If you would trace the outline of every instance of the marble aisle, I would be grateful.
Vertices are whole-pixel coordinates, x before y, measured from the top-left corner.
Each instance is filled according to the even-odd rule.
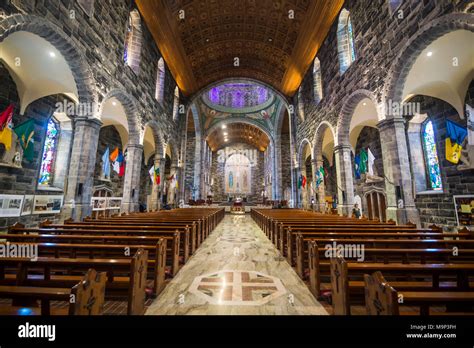
[[[248,215],[227,215],[208,238],[147,310],[146,315],[314,315],[327,315],[326,310],[313,296],[291,267]]]

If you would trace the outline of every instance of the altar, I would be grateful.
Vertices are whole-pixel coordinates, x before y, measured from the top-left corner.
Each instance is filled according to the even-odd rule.
[[[243,202],[241,198],[237,198],[232,204],[230,209],[230,213],[233,214],[245,214],[245,208]]]

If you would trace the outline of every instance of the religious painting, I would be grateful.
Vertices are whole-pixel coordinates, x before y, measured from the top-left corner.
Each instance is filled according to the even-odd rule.
[[[241,154],[236,154],[231,156],[226,160],[225,167],[225,193],[230,194],[251,194],[251,167],[250,160],[245,156]]]

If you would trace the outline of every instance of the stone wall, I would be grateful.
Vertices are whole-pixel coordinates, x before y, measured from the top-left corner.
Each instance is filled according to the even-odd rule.
[[[456,226],[456,218],[453,200],[453,195],[474,195],[474,170],[458,170],[457,165],[446,160],[445,152],[446,124],[447,119],[451,120],[461,125],[466,126],[466,119],[461,119],[455,109],[445,102],[435,98],[418,96],[411,101],[420,102],[422,107],[422,113],[426,113],[432,122],[436,141],[442,180],[443,190],[438,194],[431,192],[425,192],[417,193],[416,198],[416,206],[420,212],[420,216],[423,226],[427,226],[434,223],[440,225],[449,230]],[[474,105],[474,83],[471,82],[466,101],[467,104]],[[422,153],[417,157],[422,158]]]
[[[50,1],[10,0],[0,2],[0,20],[18,14],[36,16],[41,20],[29,26],[31,30],[45,32],[47,26],[58,33],[55,38],[63,36],[72,39],[68,41],[85,60],[79,62],[70,58],[75,54],[64,53],[64,57],[72,70],[83,65],[91,68],[92,76],[88,89],[97,94],[99,104],[111,90],[120,90],[134,99],[138,112],[138,128],[143,128],[147,121],[155,120],[165,141],[179,139],[179,130],[172,118],[174,91],[176,84],[170,72],[166,68],[164,100],[161,104],[155,98],[155,93],[158,61],[161,55],[150,32],[142,20],[142,43],[139,69],[136,73],[123,61],[125,35],[130,9],[130,1],[124,0],[107,1],[103,0],[94,1],[94,11],[90,17],[82,10],[77,1]],[[36,123],[35,140],[35,159],[33,163],[24,165],[24,169],[0,168],[1,181],[0,194],[13,192],[18,193],[35,191],[37,175],[44,137],[44,124],[53,112],[52,105],[64,98],[55,96],[42,99],[31,104],[27,109],[24,117],[18,118],[18,98],[15,86],[4,67],[0,65],[0,106],[2,110],[13,101],[17,106],[14,119],[15,124],[29,118],[34,118]],[[11,29],[6,22],[0,29],[0,34]],[[27,221],[31,218],[23,218],[14,220]],[[16,17],[20,21],[28,17]],[[0,221],[0,226],[4,225],[4,221]],[[126,115],[130,118],[134,115]]]
[[[288,133],[282,133],[281,136],[281,169],[282,191],[282,200],[287,200],[288,202],[291,198],[291,156],[290,149],[291,151],[290,134]]]
[[[187,132],[186,154],[185,177],[185,184],[184,190],[185,196],[184,198],[186,203],[193,198],[194,174],[195,154],[196,146],[196,142],[195,131],[191,132]]]
[[[16,168],[3,165],[0,165],[0,194],[21,195],[32,195],[36,194],[41,195],[59,195],[63,194],[63,190],[59,188],[53,191],[46,191],[37,187],[39,173],[42,157],[44,141],[47,124],[53,113],[56,103],[65,99],[61,96],[51,96],[40,99],[30,104],[23,115],[19,114],[20,101],[15,84],[8,71],[0,62],[0,112],[3,112],[12,102],[15,106],[14,112],[12,120],[14,127],[30,119],[35,119],[34,150],[34,156],[31,162],[23,159],[22,164],[22,168]],[[27,215],[19,217],[0,218],[0,230],[4,229],[15,222],[19,222],[29,226],[33,226],[40,221],[48,218],[54,220],[56,217],[50,214],[44,215]],[[0,156],[3,156],[5,149],[4,145],[0,143]],[[16,146],[16,141],[11,145]]]

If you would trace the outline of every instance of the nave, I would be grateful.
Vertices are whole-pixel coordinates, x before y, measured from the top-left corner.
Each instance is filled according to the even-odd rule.
[[[227,215],[208,238],[168,285],[158,299],[153,302],[145,313],[149,315],[301,315],[323,315],[328,314],[321,304],[317,302],[307,287],[249,215]]]

